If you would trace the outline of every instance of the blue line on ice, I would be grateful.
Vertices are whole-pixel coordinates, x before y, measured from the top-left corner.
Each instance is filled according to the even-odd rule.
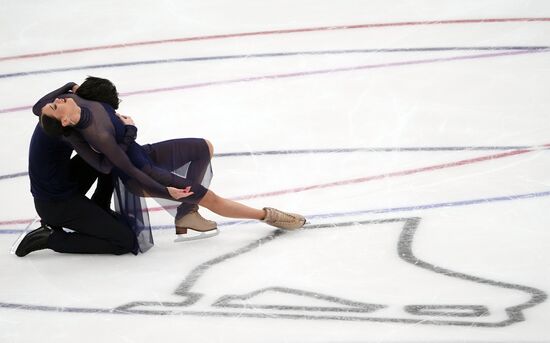
[[[377,214],[414,211],[434,209],[440,208],[466,206],[498,202],[529,199],[550,196],[550,191],[543,191],[545,192],[540,192],[502,196],[487,198],[483,198],[449,202],[427,204],[399,207],[361,210],[357,211],[329,213],[320,214],[306,215],[307,220],[338,217],[355,216],[369,214]],[[247,220],[242,220],[240,221],[225,221],[218,224],[219,227],[235,225],[250,224],[257,223],[257,221]],[[20,229],[0,229],[0,234],[19,234],[25,230]],[[167,225],[159,225],[151,227],[154,230],[173,229],[174,225],[171,224]]]

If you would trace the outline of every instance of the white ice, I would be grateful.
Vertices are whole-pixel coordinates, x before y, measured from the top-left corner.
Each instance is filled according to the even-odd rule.
[[[549,143],[550,73],[550,3],[546,1],[253,1],[249,0],[221,1],[3,1],[0,13],[0,110],[2,163],[0,169],[0,342],[549,342],[550,242],[550,156],[544,145]],[[213,191],[255,207],[271,206],[307,215],[308,229],[283,234],[260,222],[229,220],[204,210],[203,214],[218,221],[221,233],[212,239],[176,244],[169,214],[151,211],[156,246],[141,256],[62,255],[47,249],[19,258],[9,252],[15,240],[36,216],[26,174],[29,140],[37,120],[29,109],[39,97],[69,81],[82,82],[87,75],[110,78],[123,94],[120,112],[132,116],[139,127],[140,144],[180,137],[204,137],[215,143]],[[383,49],[411,49],[390,52]]]

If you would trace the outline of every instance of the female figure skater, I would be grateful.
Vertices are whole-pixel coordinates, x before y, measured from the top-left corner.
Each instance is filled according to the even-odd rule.
[[[101,172],[108,172],[112,169],[120,177],[131,192],[140,196],[153,197],[180,201],[175,218],[176,234],[185,234],[188,229],[200,232],[217,230],[217,223],[204,219],[198,212],[198,205],[205,207],[221,216],[261,220],[273,226],[284,229],[296,229],[305,225],[305,218],[299,214],[287,213],[271,208],[255,209],[217,195],[207,188],[210,179],[203,180],[210,169],[210,160],[213,155],[213,146],[208,140],[193,138],[177,139],[141,146],[134,142],[127,143],[127,130],[135,127],[131,118],[115,114],[114,109],[118,107],[118,99],[115,86],[107,79],[88,78],[81,87],[73,87],[76,93],[59,96],[55,91],[43,97],[34,107],[41,109],[40,123],[46,132],[53,135],[63,134],[75,149],[88,163]],[[187,168],[185,177],[179,176],[178,170]],[[103,100],[111,104],[101,103],[93,100]],[[70,134],[74,131],[79,134]],[[127,151],[122,150],[127,146]]]

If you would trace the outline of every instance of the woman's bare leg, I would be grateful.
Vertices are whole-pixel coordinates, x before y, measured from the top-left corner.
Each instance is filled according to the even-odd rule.
[[[222,216],[232,218],[255,219],[260,220],[264,219],[266,214],[263,209],[255,209],[231,200],[220,197],[210,190],[208,190],[206,194],[199,203],[199,205],[205,207],[213,212]]]
[[[207,208],[217,214],[226,217],[233,218],[254,219],[261,220],[265,218],[266,214],[263,209],[256,209],[228,199],[219,196],[210,190],[208,190],[204,197],[200,200],[199,205]],[[205,139],[208,146],[211,158],[213,157],[214,151],[213,145],[210,141]]]

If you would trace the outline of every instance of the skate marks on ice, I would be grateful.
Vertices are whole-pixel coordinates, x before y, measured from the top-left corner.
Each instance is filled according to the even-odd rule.
[[[422,219],[416,217],[376,220],[364,220],[316,224],[294,232],[275,231],[246,245],[200,264],[190,271],[174,292],[165,296],[173,301],[135,301],[109,308],[44,305],[0,302],[0,308],[49,312],[161,315],[240,317],[274,319],[388,322],[431,325],[452,325],[482,327],[503,327],[525,320],[523,311],[543,303],[548,296],[539,289],[522,285],[502,282],[454,271],[426,261],[413,253],[413,244]]]
[[[321,320],[386,322],[437,325],[451,325],[485,327],[504,327],[524,320],[523,311],[544,302],[548,296],[542,291],[532,287],[496,281],[451,270],[420,259],[412,252],[413,241],[421,220],[417,217],[341,222],[312,225],[301,231],[293,232],[276,231],[248,245],[205,262],[194,268],[177,288],[174,295],[183,297],[179,302],[139,301],[128,303],[110,311],[117,313],[159,315],[183,315]],[[357,251],[358,241],[364,242],[364,251]],[[347,250],[346,240],[353,244]],[[338,253],[331,253],[333,246]],[[397,241],[397,257],[395,247]]]

